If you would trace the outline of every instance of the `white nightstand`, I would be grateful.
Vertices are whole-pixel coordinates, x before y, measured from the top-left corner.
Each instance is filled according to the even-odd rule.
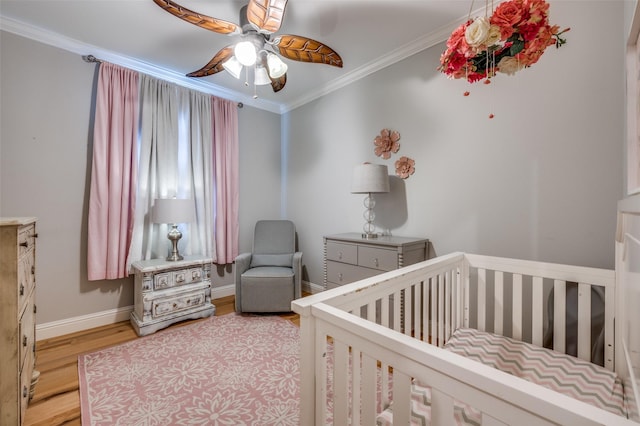
[[[134,262],[132,266],[135,276],[134,310],[131,314],[130,320],[138,335],[143,336],[180,321],[210,316],[215,313],[215,307],[211,302],[211,258],[200,256],[186,256],[180,261],[168,261],[164,259],[156,259]]]

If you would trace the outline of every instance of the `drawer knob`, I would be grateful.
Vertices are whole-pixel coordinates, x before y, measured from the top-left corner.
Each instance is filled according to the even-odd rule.
[[[379,266],[379,263],[378,258],[374,258],[374,264],[375,266]]]
[[[338,259],[340,259],[340,261],[343,257],[343,253],[340,251],[338,254]]]
[[[22,296],[24,295],[24,289],[25,289],[23,284],[21,284],[19,290],[19,295]]]
[[[27,343],[28,339],[26,335],[23,335],[22,343],[25,348],[27,345]]]
[[[26,247],[24,248],[28,247],[28,242],[24,241],[26,242],[21,242],[19,245],[22,247]]]
[[[31,235],[31,237],[36,238],[38,237],[38,233],[35,233]]]
[[[342,273],[339,273],[338,276],[339,281],[342,281],[343,280],[343,276]]]
[[[26,398],[28,395],[28,388],[25,386],[23,386],[23,390],[22,394],[23,398]]]
[[[31,273],[34,274],[35,274],[35,265],[32,265],[31,269]]]

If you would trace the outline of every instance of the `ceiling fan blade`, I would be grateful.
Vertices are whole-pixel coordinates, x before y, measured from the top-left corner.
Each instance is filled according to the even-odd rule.
[[[275,38],[272,44],[279,52],[284,57],[298,61],[316,63],[322,63],[342,68],[343,62],[339,54],[329,47],[315,40],[305,37],[294,35],[280,35]]]
[[[283,89],[286,83],[287,79],[286,74],[285,74],[280,77],[276,79],[271,78],[271,85],[273,89],[273,91],[277,93],[278,92]]]
[[[247,9],[247,19],[258,32],[267,34],[271,34],[278,31],[280,29],[286,6],[288,0],[250,0]]]
[[[153,0],[156,4],[171,14],[185,21],[193,24],[199,27],[221,34],[239,34],[242,32],[240,27],[234,23],[219,19],[200,14],[184,7],[170,0]]]
[[[205,66],[198,70],[187,74],[188,77],[202,77],[214,74],[224,70],[222,64],[233,55],[233,46],[227,46],[219,51]]]

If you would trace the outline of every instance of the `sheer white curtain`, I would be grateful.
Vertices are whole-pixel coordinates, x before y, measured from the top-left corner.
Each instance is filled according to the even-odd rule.
[[[192,223],[179,225],[183,236],[179,243],[179,249],[182,255],[201,254],[215,258],[215,251],[213,239],[213,173],[211,96],[180,87],[143,74],[140,83],[140,96],[141,106],[138,192],[129,263],[139,260],[166,257],[170,246],[167,236],[168,228],[167,224],[154,224],[151,217],[155,198],[185,198],[193,200],[197,219]]]

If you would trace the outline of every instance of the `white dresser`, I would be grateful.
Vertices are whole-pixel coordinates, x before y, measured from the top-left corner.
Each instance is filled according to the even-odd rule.
[[[34,369],[35,361],[35,268],[36,218],[0,218],[0,327],[2,334],[0,345],[0,425],[19,425],[23,423],[26,409],[39,375]]]
[[[426,260],[428,255],[428,239],[408,237],[382,236],[375,239],[363,239],[360,233],[344,233],[324,237],[324,288],[329,289],[376,275],[388,271],[393,270],[422,261]]]
[[[134,310],[131,314],[131,322],[138,335],[143,336],[180,321],[210,316],[215,313],[215,307],[211,302],[211,258],[200,256],[186,256],[180,261],[168,261],[164,259],[156,259],[133,262],[132,267],[135,275]]]

